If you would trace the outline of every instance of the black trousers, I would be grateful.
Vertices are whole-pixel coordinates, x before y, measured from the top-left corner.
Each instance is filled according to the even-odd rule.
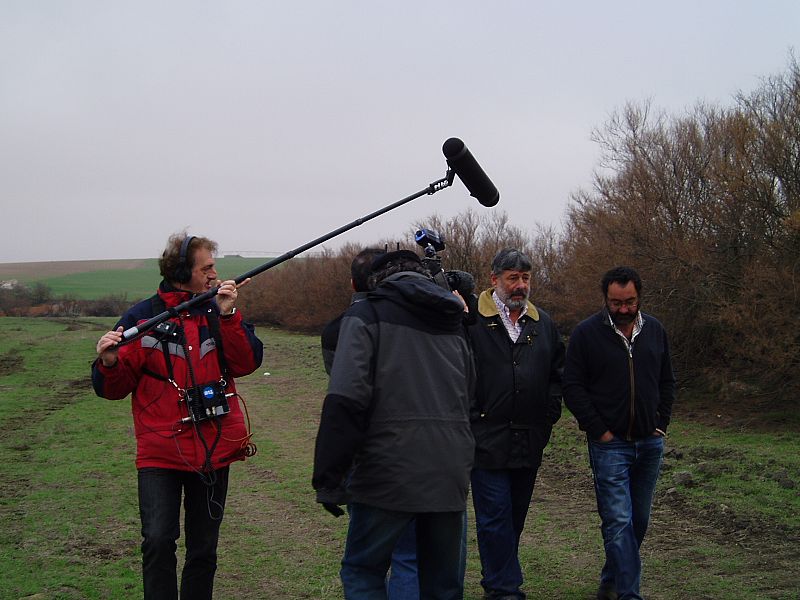
[[[229,467],[202,476],[195,472],[156,468],[143,468],[138,471],[138,491],[143,540],[142,544],[144,600],[178,600],[176,542],[180,535],[180,505],[183,497],[184,510],[185,560],[181,578],[180,597],[186,600],[211,600],[213,591],[213,583],[217,562],[216,551],[227,491]]]

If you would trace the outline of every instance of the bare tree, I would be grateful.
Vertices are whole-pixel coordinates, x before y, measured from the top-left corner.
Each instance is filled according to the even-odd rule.
[[[569,310],[582,310],[597,299],[596,280],[605,268],[626,263],[639,268],[646,281],[644,305],[664,320],[672,333],[677,364],[684,378],[700,375],[721,390],[741,388],[742,381],[766,393],[785,390],[788,382],[798,390],[797,275],[800,252],[798,229],[798,194],[800,187],[800,74],[794,60],[786,74],[765,80],[763,86],[750,96],[740,96],[735,107],[726,110],[699,105],[687,114],[671,119],[653,112],[649,105],[627,105],[594,135],[604,154],[592,191],[579,191],[572,199],[561,249],[566,293],[574,298],[562,319],[569,321],[578,317]]]

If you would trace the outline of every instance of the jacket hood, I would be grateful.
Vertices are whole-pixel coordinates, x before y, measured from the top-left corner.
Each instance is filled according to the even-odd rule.
[[[488,318],[500,315],[496,304],[492,296],[494,288],[489,288],[481,293],[478,300],[478,312],[483,316]],[[527,300],[527,311],[526,315],[535,321],[539,321],[539,313],[534,304]]]
[[[381,282],[377,289],[369,293],[369,298],[375,300],[387,300],[401,305],[433,328],[441,330],[450,330],[454,327],[461,325],[464,315],[464,307],[460,300],[451,292],[442,288],[430,279],[421,274],[413,272],[402,272],[391,275]]]

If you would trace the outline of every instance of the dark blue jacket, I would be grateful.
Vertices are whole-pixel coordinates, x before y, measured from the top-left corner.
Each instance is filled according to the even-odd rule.
[[[629,440],[643,439],[653,434],[657,428],[665,432],[669,425],[676,389],[667,336],[662,324],[652,316],[643,314],[643,327],[634,340],[630,355],[623,339],[614,330],[607,312],[603,310],[580,323],[571,334],[567,352],[563,381],[565,404],[577,419],[580,429],[586,431],[589,437],[596,440],[609,430],[617,437]]]

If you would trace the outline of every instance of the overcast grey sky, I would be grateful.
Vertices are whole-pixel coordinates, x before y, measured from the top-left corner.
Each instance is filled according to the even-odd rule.
[[[450,136],[461,137],[502,193],[499,205],[516,225],[530,231],[537,223],[559,226],[571,193],[590,186],[599,151],[589,136],[626,102],[651,100],[653,106],[677,115],[700,101],[730,106],[735,92],[755,90],[763,77],[785,71],[790,49],[800,46],[800,2],[793,0],[562,1],[294,1],[1,0],[0,5],[0,200],[4,227],[0,242],[0,262],[150,257],[158,255],[169,233],[183,229],[217,239],[222,250],[285,252],[426,187],[446,172],[441,145]],[[469,207],[485,212],[458,180],[451,188],[416,200],[328,242],[331,249],[346,241],[370,242],[403,235],[414,221],[436,212],[447,218]]]

